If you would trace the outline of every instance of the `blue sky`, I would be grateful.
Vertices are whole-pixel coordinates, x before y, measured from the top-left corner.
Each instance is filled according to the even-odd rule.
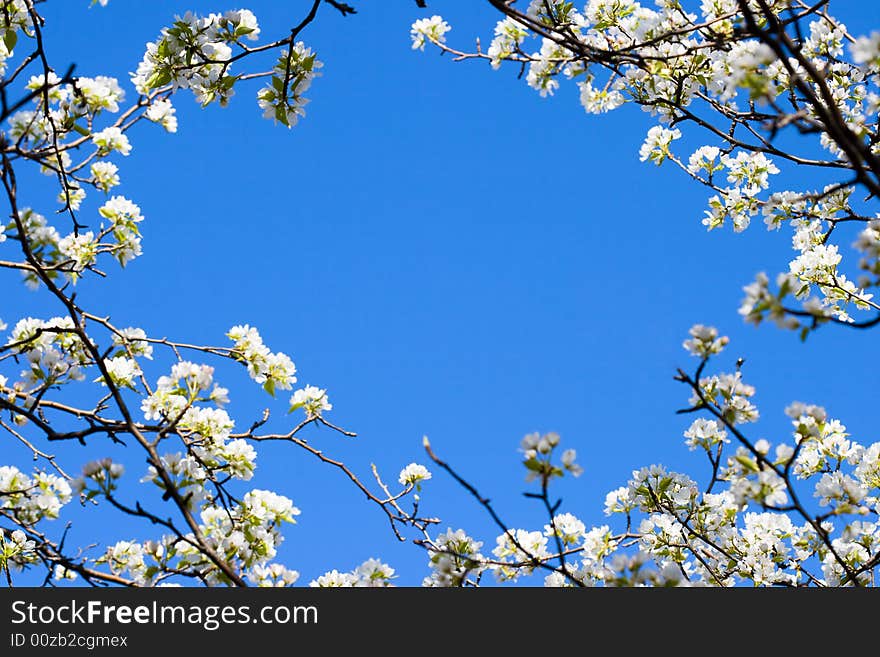
[[[520,495],[526,489],[517,451],[521,436],[532,431],[557,431],[578,453],[586,474],[558,486],[566,509],[590,524],[602,524],[604,494],[625,483],[632,469],[658,461],[701,477],[707,470],[680,437],[691,419],[673,414],[686,403],[687,391],[671,379],[677,365],[693,366],[680,345],[691,323],[713,323],[731,338],[726,367],[742,354],[764,419],[749,434],[776,442],[791,436],[783,407],[793,400],[825,404],[862,441],[875,441],[876,375],[871,334],[825,329],[801,344],[794,334],[744,325],[736,311],[743,287],[758,270],[779,271],[791,259],[788,233],[767,234],[759,220],[745,234],[707,233],[700,223],[707,195],[674,169],[639,163],[637,152],[652,119],[634,107],[597,118],[584,114],[572,87],[543,100],[514,73],[410,50],[408,31],[412,20],[437,11],[453,24],[450,40],[466,46],[478,35],[488,44],[496,17],[479,3],[433,2],[429,13],[399,0],[357,3],[360,13],[344,19],[327,7],[302,36],[326,64],[311,90],[307,117],[291,131],[262,119],[254,98],[258,86],[242,87],[228,108],[200,109],[186,93],[178,96],[179,133],[170,136],[150,124],[134,131],[132,156],[118,159],[125,195],[141,205],[145,256],[104,282],[81,284],[79,302],[122,326],[139,325],[152,335],[219,345],[231,324],[256,324],[270,347],[292,355],[303,382],[327,387],[335,410],[327,418],[360,434],[352,441],[323,430],[309,432],[309,439],[368,478],[371,461],[392,481],[409,461],[424,461],[421,435],[494,501],[512,525],[536,529],[545,522],[537,505]],[[263,446],[252,485],[285,493],[303,510],[297,525],[288,528],[279,559],[308,581],[328,569],[349,570],[370,556],[381,557],[398,570],[400,584],[417,584],[428,571],[422,549],[396,543],[383,516],[340,476],[291,445]],[[88,11],[84,0],[46,3],[48,51],[57,68],[74,61],[80,74],[127,77],[161,27],[187,9],[204,12],[236,8],[214,2],[113,2]],[[493,546],[496,530],[469,497],[437,469],[423,492],[423,510]],[[150,529],[102,509],[75,512],[71,542],[151,537]],[[217,369],[232,397],[231,412],[243,428],[267,405],[283,415],[286,395],[273,403],[237,367]],[[264,38],[280,37],[299,20],[309,3],[247,2],[260,20]],[[5,272],[2,319],[58,314],[43,295],[26,292]],[[126,463],[132,483],[146,470],[141,456],[102,443],[85,448],[60,447],[69,463],[109,454]],[[26,203],[49,215],[45,178],[34,176],[21,181]],[[854,26],[876,27],[876,18],[842,15]],[[164,374],[172,361],[158,358],[151,376]],[[27,454],[9,450],[5,458],[27,466]],[[854,14],[857,3],[837,3]]]

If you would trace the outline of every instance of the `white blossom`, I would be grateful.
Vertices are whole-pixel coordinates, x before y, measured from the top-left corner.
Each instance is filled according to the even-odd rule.
[[[400,472],[398,480],[400,484],[414,486],[418,485],[422,482],[431,479],[432,475],[428,469],[422,465],[414,463],[410,463]]]
[[[428,18],[418,19],[411,26],[412,49],[424,50],[427,40],[437,43],[445,43],[445,35],[451,28],[449,24],[439,15],[435,15]]]
[[[119,127],[109,127],[92,134],[92,141],[98,149],[98,153],[102,155],[106,155],[114,151],[126,156],[130,154],[132,148],[128,138]]]
[[[318,388],[314,386],[305,386],[307,387],[295,391],[290,400],[290,410],[293,411],[302,408],[306,413],[307,417],[315,417],[320,416],[325,412],[332,410],[332,404],[329,403],[326,390]]]
[[[154,101],[146,110],[145,115],[147,119],[162,126],[168,133],[177,133],[178,123],[176,115],[176,110],[169,99],[165,98]]]

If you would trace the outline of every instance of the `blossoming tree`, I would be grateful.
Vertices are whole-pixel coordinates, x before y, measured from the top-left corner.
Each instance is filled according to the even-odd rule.
[[[17,271],[46,301],[46,317],[9,318],[0,348],[0,433],[31,452],[37,467],[0,466],[0,569],[11,586],[18,569],[40,569],[48,582],[68,578],[91,584],[291,585],[299,574],[275,560],[283,526],[300,514],[286,494],[249,487],[261,441],[285,441],[336,470],[385,515],[393,534],[426,550],[429,586],[478,586],[487,572],[500,581],[542,582],[555,586],[703,585],[872,586],[880,557],[880,443],[861,445],[819,406],[791,403],[792,437],[775,445],[750,437],[746,426],[759,417],[740,362],[726,371],[713,370],[728,342],[715,328],[696,324],[683,344],[698,364],[675,375],[689,393],[683,412],[696,417],[684,435],[687,447],[706,453],[707,473],[699,480],[656,465],[636,470],[627,485],[607,494],[608,525],[590,528],[552,495],[555,479],[581,474],[575,455],[555,434],[527,434],[521,444],[530,497],[546,511],[546,524],[534,530],[517,528],[425,440],[427,459],[475,497],[497,536],[492,550],[449,520],[423,514],[420,490],[433,473],[415,462],[400,472],[393,487],[375,469],[366,478],[301,438],[300,431],[315,423],[347,435],[324,417],[332,409],[326,389],[296,386],[297,370],[287,354],[270,349],[252,325],[232,326],[222,347],[154,337],[139,328],[119,326],[76,297],[77,281],[105,276],[141,255],[142,212],[135,202],[113,192],[124,174],[116,163],[133,152],[131,136],[149,121],[172,133],[177,126],[172,97],[188,89],[201,105],[226,104],[234,91],[256,83],[256,101],[266,117],[289,129],[304,115],[305,95],[322,64],[300,37],[323,5],[347,15],[355,9],[335,0],[315,0],[300,21],[278,40],[264,40],[256,16],[247,9],[178,17],[151,42],[130,81],[79,76],[47,59],[38,2],[2,0],[0,173],[10,221],[0,225],[0,268]],[[793,260],[773,280],[763,272],[746,289],[740,313],[756,325],[767,319],[804,337],[824,324],[865,330],[880,323],[880,308],[869,291],[880,283],[880,221],[873,205],[880,188],[880,34],[853,35],[829,13],[829,1],[777,0],[659,0],[653,7],[626,0],[591,0],[581,7],[561,0],[486,1],[500,13],[490,46],[465,49],[448,43],[449,25],[439,15],[415,20],[411,33],[413,49],[436,48],[458,60],[486,60],[494,69],[511,66],[543,97],[565,84],[577,85],[584,110],[597,115],[634,102],[657,118],[638,154],[643,162],[676,166],[710,196],[702,223],[710,230],[744,231],[758,214],[770,230],[792,230]],[[230,393],[215,380],[213,361],[234,360],[270,395],[290,391],[289,431],[265,432],[268,415],[234,421],[224,409]],[[120,540],[101,552],[67,544],[59,519],[74,500],[97,505],[95,512],[135,516],[156,531],[152,541]],[[138,500],[118,487],[125,470],[110,459],[70,465],[51,455],[53,442],[89,443],[100,436],[141,451],[147,463]],[[57,190],[59,213],[52,221],[28,206],[16,183],[17,170],[36,167]],[[394,569],[372,558],[350,573],[331,570],[311,583],[320,586],[368,586],[392,584]],[[771,179],[784,168],[827,179],[822,189],[771,190]],[[688,155],[676,151],[675,143],[686,129],[708,142]],[[166,374],[153,382],[142,371],[143,361],[167,361]],[[80,212],[87,194],[101,198],[96,217]],[[855,266],[844,267],[847,240],[854,241]],[[260,69],[265,57],[275,58],[270,70]],[[92,401],[81,403],[84,385]]]

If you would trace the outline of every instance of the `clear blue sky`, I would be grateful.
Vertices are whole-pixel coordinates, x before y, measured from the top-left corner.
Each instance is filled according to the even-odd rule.
[[[604,493],[625,483],[632,469],[658,461],[703,476],[706,466],[683,445],[682,433],[691,419],[673,414],[688,399],[686,390],[671,379],[676,366],[693,364],[680,345],[691,323],[713,323],[732,338],[727,363],[746,355],[745,379],[757,386],[763,420],[749,434],[776,442],[791,438],[783,407],[793,399],[824,404],[862,441],[876,440],[876,367],[872,334],[822,329],[803,346],[792,333],[744,325],[736,312],[742,288],[758,270],[779,271],[789,260],[789,234],[767,234],[759,220],[743,235],[706,233],[700,222],[707,194],[672,169],[639,163],[637,152],[652,119],[634,107],[596,118],[584,114],[571,87],[544,101],[508,71],[410,51],[408,32],[413,19],[440,12],[454,25],[449,39],[468,46],[479,35],[487,45],[496,17],[479,2],[433,2],[427,14],[411,1],[358,2],[359,14],[344,19],[327,7],[302,36],[326,64],[309,93],[308,117],[290,131],[261,118],[254,97],[257,87],[242,87],[228,108],[199,109],[187,93],[177,96],[180,131],[173,136],[150,124],[133,132],[133,155],[116,159],[124,183],[118,190],[143,208],[144,257],[103,283],[81,285],[79,300],[87,309],[111,315],[117,326],[139,325],[152,335],[217,345],[233,323],[256,324],[270,347],[293,356],[302,382],[327,386],[334,409],[329,419],[359,433],[355,441],[315,430],[308,437],[366,477],[372,460],[391,481],[409,461],[424,461],[421,435],[491,498],[512,525],[536,529],[545,522],[536,504],[520,496],[526,488],[516,448],[523,433],[556,430],[578,453],[586,474],[559,487],[564,507],[590,524],[602,524]],[[381,557],[398,570],[401,584],[418,584],[427,571],[424,551],[395,541],[382,514],[336,473],[291,445],[263,446],[252,485],[288,494],[303,511],[298,525],[289,528],[278,560],[301,571],[303,584],[330,568],[351,569],[370,556]],[[112,2],[103,10],[79,0],[46,4],[48,52],[58,68],[71,60],[80,74],[126,77],[140,59],[145,45],[175,13],[236,8],[214,2]],[[423,495],[423,510],[478,536],[490,551],[497,531],[467,495],[436,470]],[[152,537],[151,529],[106,509],[75,511],[70,543]],[[283,414],[287,395],[272,404],[238,367],[217,370],[232,396],[230,410],[242,428],[266,405]],[[311,3],[256,0],[245,3],[259,17],[265,39],[284,35]],[[8,271],[3,277],[2,319],[57,314],[44,297],[21,289]],[[146,470],[140,455],[104,444],[62,448],[70,463],[108,454],[126,463],[132,483]],[[54,207],[44,197],[48,179],[35,176],[21,182],[31,204],[48,215]],[[27,454],[7,448],[3,460],[28,465]],[[876,26],[877,19],[841,15],[855,25]],[[172,361],[157,358],[151,377],[164,373]],[[855,14],[859,3],[837,2]],[[150,491],[153,510],[164,504]]]

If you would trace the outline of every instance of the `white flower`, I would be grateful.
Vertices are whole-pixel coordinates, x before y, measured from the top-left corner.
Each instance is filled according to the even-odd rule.
[[[554,516],[553,521],[553,525],[549,524],[545,525],[544,530],[544,536],[553,537],[555,533],[566,546],[578,543],[585,536],[586,528],[583,522],[573,515],[569,513],[565,513]],[[556,530],[554,533],[554,524]]]
[[[106,553],[97,561],[106,563],[114,574],[120,575],[126,573],[130,574],[136,581],[142,584],[146,584],[150,581],[146,574],[146,563],[145,559],[148,555],[141,544],[133,541],[122,540],[107,548]]]
[[[256,466],[255,462],[257,457],[256,451],[251,444],[241,438],[228,442],[217,454],[227,462],[223,467],[230,475],[239,479],[247,481],[252,478]]]
[[[585,563],[595,563],[600,561],[607,555],[613,551],[616,545],[612,538],[611,532],[607,524],[594,528],[584,533],[583,537],[584,557]]]
[[[232,24],[234,33],[236,37],[244,36],[251,41],[255,41],[259,39],[260,30],[256,16],[250,10],[244,9],[224,12],[223,18]]]
[[[186,410],[179,423],[179,427],[196,433],[214,444],[224,444],[234,426],[234,422],[223,409],[192,406]]]
[[[739,151],[736,156],[722,155],[720,159],[722,164],[729,169],[727,180],[741,188],[743,193],[748,196],[753,196],[769,186],[769,175],[779,173],[779,169],[763,153],[755,152]]]
[[[749,226],[751,218],[757,213],[759,207],[756,199],[739,188],[724,189],[720,195],[716,195],[709,199],[709,210],[705,211],[705,217],[702,222],[710,231],[723,225],[729,219],[732,223],[735,232],[741,232]]]
[[[58,102],[65,98],[69,97],[69,88],[63,88],[60,84],[61,80],[55,72],[51,71],[47,74],[42,74],[34,75],[29,78],[26,88],[31,91],[43,91],[45,86],[49,88],[45,90],[48,94],[50,102]]]
[[[531,55],[531,60],[526,78],[527,85],[538,91],[541,97],[552,96],[559,87],[559,82],[556,75],[559,71],[558,61],[568,56],[569,52],[550,39],[544,37],[540,51]]]
[[[215,385],[212,391],[209,396],[209,399],[219,406],[221,407],[229,402],[228,389],[220,386]]]
[[[370,558],[357,567],[353,574],[357,579],[355,586],[360,587],[383,587],[390,586],[390,581],[394,576],[395,570],[388,565],[375,558]]]
[[[500,560],[504,562],[530,562],[547,558],[550,554],[547,549],[548,538],[539,531],[529,531],[521,529],[514,529],[499,535],[496,540],[496,546],[493,550],[493,554]],[[511,580],[515,579],[521,575],[530,574],[535,566],[517,567],[504,564],[497,564],[492,567],[500,581]]]
[[[668,129],[661,126],[655,126],[649,129],[647,136],[639,152],[641,161],[651,160],[659,166],[670,154],[670,146],[672,141],[681,137],[681,132],[677,129]]]
[[[429,551],[432,574],[423,581],[423,586],[436,587],[444,587],[459,586],[469,575],[481,572],[485,567],[482,556],[479,551],[483,543],[474,540],[461,529],[454,531],[449,527],[446,532],[437,536],[434,542],[435,548]]]
[[[75,97],[77,103],[84,103],[86,111],[96,113],[105,110],[115,113],[119,111],[119,102],[124,100],[125,94],[115,78],[99,76],[95,78],[80,77],[76,80],[75,87],[79,93]]]
[[[297,571],[288,569],[280,564],[257,564],[247,576],[253,583],[260,587],[283,587],[292,586],[299,578],[299,574]]]
[[[71,185],[66,187],[57,195],[57,201],[64,206],[68,206],[75,211],[79,210],[82,202],[86,196],[86,191],[80,187]]]
[[[323,412],[332,410],[332,404],[329,403],[326,390],[309,385],[304,388],[295,391],[290,400],[290,412],[302,408],[305,410],[307,417],[316,417],[322,415]]]
[[[106,155],[114,151],[119,151],[124,157],[130,154],[132,148],[127,136],[117,127],[108,127],[92,135],[92,141],[98,148],[99,154]]]
[[[432,475],[425,466],[414,463],[410,463],[399,473],[399,483],[403,485],[417,485],[421,482],[431,479]]]
[[[141,356],[152,361],[153,348],[152,344],[146,341],[147,336],[143,329],[133,327],[129,327],[119,330],[119,334],[113,334],[113,344],[120,346],[124,345],[130,350],[132,355],[137,356]]]
[[[710,175],[724,167],[716,161],[720,153],[720,148],[713,146],[702,146],[690,156],[687,169],[691,174],[696,175],[703,171],[707,172]]]
[[[300,509],[294,506],[293,501],[286,497],[267,490],[255,490],[249,492],[244,496],[243,505],[250,516],[264,521],[275,522],[283,522],[296,523],[294,517],[301,514]]]
[[[186,392],[194,395],[209,390],[213,382],[214,367],[198,364],[188,361],[179,361],[172,366],[170,377],[161,377],[158,382],[158,390],[169,391],[182,387]]]
[[[689,331],[691,338],[683,342],[683,347],[693,355],[706,358],[712,355],[720,353],[730,340],[725,336],[718,337],[718,332],[715,327],[707,326],[700,324],[695,324]]]
[[[716,420],[712,419],[698,418],[691,425],[688,430],[683,433],[686,439],[686,445],[692,450],[700,447],[708,451],[720,443],[725,443],[729,442],[726,430],[718,424]]]
[[[168,133],[176,133],[178,126],[178,122],[175,115],[176,111],[169,99],[160,99],[153,102],[148,108],[145,113],[147,119],[162,126]]]
[[[297,123],[300,117],[305,116],[305,106],[309,100],[303,96],[315,78],[321,75],[319,71],[323,65],[311,48],[306,47],[304,43],[298,42],[294,47],[279,60],[274,69],[270,84],[259,91],[257,95],[258,105],[263,111],[263,116],[291,128]]]
[[[119,357],[104,359],[104,364],[112,383],[118,387],[123,387],[134,388],[136,377],[141,374],[141,370],[136,361],[127,357],[121,356]]]
[[[755,388],[743,382],[741,372],[737,371],[733,374],[724,373],[701,378],[699,384],[707,401],[717,404],[727,422],[734,423],[756,422],[759,416],[758,410],[749,400],[755,393]],[[695,393],[690,398],[691,406],[697,406],[701,400]]]
[[[862,452],[857,466],[855,472],[857,478],[866,489],[880,488],[880,442],[871,445]]]
[[[97,255],[97,249],[98,245],[93,232],[89,231],[78,235],[72,233],[60,240],[58,244],[59,250],[64,257],[73,262],[73,266],[76,271],[81,271],[87,267],[95,263]]]
[[[320,576],[309,584],[310,587],[333,588],[345,588],[354,587],[357,582],[357,576],[350,573],[341,573],[335,569]]]
[[[576,450],[572,449],[567,449],[562,452],[561,459],[563,468],[575,477],[579,477],[584,471],[582,467],[575,462],[576,456]]]
[[[226,18],[218,13],[200,17],[188,11],[183,17],[178,16],[171,27],[163,29],[157,40],[148,44],[143,58],[132,77],[132,81],[139,92],[146,95],[150,90],[170,85],[174,88],[189,88],[198,101],[204,106],[216,101],[224,106],[233,94],[236,78],[229,69],[232,63],[232,49],[229,44],[236,42],[243,36],[255,35],[258,27],[252,13],[246,10],[228,13]]]
[[[99,213],[104,217],[112,221],[114,226],[132,227],[143,220],[139,206],[122,196],[113,196],[99,208]]]
[[[65,580],[72,581],[77,579],[78,575],[75,571],[69,569],[60,564],[56,564],[53,571],[53,579],[57,581]]]
[[[520,444],[522,450],[526,452],[532,451],[536,450],[541,438],[541,434],[537,432],[533,432],[524,436]]]
[[[118,168],[115,164],[104,161],[100,161],[92,164],[90,168],[93,180],[93,184],[104,192],[108,192],[111,188],[120,184],[120,179],[118,175]]]
[[[266,391],[273,395],[276,389],[289,390],[297,380],[295,365],[287,355],[281,352],[273,353],[265,346],[259,333],[256,329],[246,325],[232,327],[226,334],[235,343],[233,357],[247,365],[249,375],[256,382],[262,385]]]
[[[857,481],[843,473],[837,471],[823,474],[820,480],[815,487],[815,497],[819,498],[819,506],[830,506],[833,501],[840,512],[850,512],[852,504],[858,505],[867,495],[867,490]]]
[[[437,43],[445,43],[445,34],[451,30],[451,26],[444,21],[442,17],[438,15],[417,20],[411,25],[412,49],[424,50],[427,40]]]
[[[17,529],[11,532],[8,539],[4,538],[2,529],[0,529],[0,556],[3,560],[4,566],[8,568],[10,558],[14,558],[15,562],[19,564],[26,563],[35,560],[34,550],[36,546],[36,542],[28,538],[24,531]]]
[[[627,513],[633,509],[638,505],[632,490],[628,487],[620,487],[606,494],[604,506],[606,515],[610,515],[613,513]]]
[[[875,31],[869,36],[858,37],[851,47],[852,56],[855,62],[876,70],[880,69],[880,31]]]
[[[71,501],[72,489],[65,478],[37,471],[31,478],[13,466],[0,466],[0,494],[0,509],[15,509],[15,517],[22,523],[33,524],[45,518],[52,519],[57,518],[63,505]]]
[[[586,112],[592,114],[598,114],[605,113],[619,107],[624,104],[625,100],[621,90],[625,88],[625,83],[623,79],[619,79],[610,85],[605,87],[596,87],[589,81],[585,81],[579,85],[580,91],[580,101]]]
[[[493,69],[500,68],[501,61],[513,55],[528,33],[525,28],[510,17],[506,17],[496,24],[494,31],[494,37],[487,51]],[[420,47],[424,49],[424,37]]]

